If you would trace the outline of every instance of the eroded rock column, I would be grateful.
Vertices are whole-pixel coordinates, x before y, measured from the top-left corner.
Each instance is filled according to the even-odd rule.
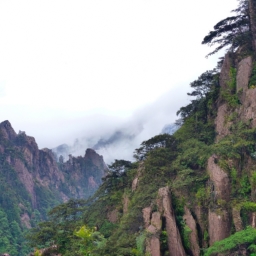
[[[190,228],[191,232],[189,236],[190,243],[191,247],[190,248],[193,255],[194,256],[199,256],[200,254],[200,249],[198,241],[198,236],[195,219],[193,217],[190,211],[186,206],[184,209],[185,210],[185,214],[183,217],[183,219],[188,227]]]
[[[163,188],[160,188],[158,192],[159,201],[158,202],[158,206],[163,215],[166,219],[166,229],[168,237],[168,241],[169,255],[172,256],[184,256],[186,255],[182,244],[181,239],[180,233],[177,227],[174,212],[172,207],[170,194],[168,186]]]
[[[228,176],[215,162],[217,160],[217,156],[213,155],[208,160],[208,164],[207,168],[210,176],[210,180],[212,181],[214,189],[215,190],[211,192],[214,196],[214,201],[213,203],[214,207],[209,208],[208,219],[208,231],[210,240],[209,242],[211,246],[215,241],[218,241],[230,236],[231,228],[231,217],[228,210],[224,205],[221,207],[216,204],[218,200],[223,202],[225,205],[225,202],[229,202],[230,198],[230,182]]]

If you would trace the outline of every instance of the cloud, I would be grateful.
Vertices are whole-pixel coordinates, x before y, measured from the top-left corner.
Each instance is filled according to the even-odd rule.
[[[84,154],[85,150],[89,147],[93,148],[104,157],[105,161],[109,164],[116,159],[133,160],[133,152],[142,142],[160,133],[163,128],[166,124],[174,123],[177,118],[176,115],[177,110],[183,105],[187,104],[189,99],[186,95],[186,91],[190,90],[188,86],[176,86],[152,103],[148,104],[134,112],[130,117],[123,119],[102,115],[93,115],[86,118],[79,132],[73,133],[74,143],[69,145],[68,151],[64,154],[67,160],[67,155],[70,153],[75,156]]]

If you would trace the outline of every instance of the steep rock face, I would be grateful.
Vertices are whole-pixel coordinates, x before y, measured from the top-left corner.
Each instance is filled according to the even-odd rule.
[[[252,127],[256,128],[256,104],[255,100],[256,94],[256,88],[254,89],[249,89],[244,92],[243,93],[242,97],[243,99],[243,103],[242,105],[237,111],[241,120],[246,121],[250,120],[252,125]]]
[[[215,120],[215,125],[216,135],[217,133],[216,141],[218,141],[222,138],[229,134],[229,129],[230,123],[226,122],[225,118],[228,113],[228,107],[226,103],[224,103],[218,107],[217,116]]]
[[[210,246],[216,241],[221,240],[229,236],[231,232],[231,223],[230,216],[227,209],[224,207],[214,209],[210,208],[208,218],[208,231],[210,239]],[[214,198],[214,202],[217,202],[218,200],[229,201],[230,199],[230,191],[231,191],[229,178],[227,174],[214,162],[217,161],[217,157],[213,155],[208,160],[207,170],[209,171],[210,179],[213,185],[213,189],[212,194]]]
[[[158,256],[162,255],[160,253],[160,242],[158,237],[152,236],[151,239],[146,242],[146,251],[149,255],[154,256]]]
[[[190,243],[191,247],[191,249],[193,256],[199,256],[200,254],[200,249],[198,241],[198,234],[196,224],[196,222],[192,215],[190,211],[186,206],[185,208],[185,214],[183,217],[184,220],[187,226],[190,228],[191,232],[189,236]]]
[[[213,186],[214,192],[215,197],[226,201],[230,200],[230,193],[231,189],[230,185],[230,181],[227,173],[222,170],[222,169],[214,162],[218,160],[217,156],[213,155],[208,160],[207,170],[208,170],[210,176],[210,180],[213,182]]]
[[[147,207],[142,210],[144,223],[145,228],[147,228],[150,224],[151,214],[152,210],[151,207]]]
[[[228,87],[228,83],[230,80],[230,69],[232,66],[232,59],[228,52],[225,56],[223,64],[221,69],[220,78],[220,85],[222,88],[226,88]]]
[[[129,199],[130,198],[126,195],[124,195],[123,200],[123,212],[124,214],[128,213]]]
[[[169,189],[168,187],[163,187],[158,190],[158,196],[156,202],[158,211],[152,212],[152,207],[147,207],[142,210],[145,231],[149,234],[146,240],[146,251],[149,255],[156,256],[161,256],[160,244],[161,244],[160,240],[160,236],[162,229],[166,229],[169,255],[172,256],[186,256],[185,251],[183,247],[181,238],[179,230],[177,226],[174,211],[172,207],[172,204]],[[165,223],[163,228],[163,221]]]
[[[0,124],[0,131],[1,135],[5,140],[9,140],[11,141],[15,139],[17,135],[13,128],[12,127],[9,121],[7,120],[1,123]]]
[[[146,207],[148,208],[144,208],[143,211],[144,225],[148,234],[150,234],[146,241],[146,252],[153,256],[160,256],[160,234],[162,226],[161,214],[158,212],[153,212],[151,217],[151,207]]]
[[[107,213],[107,216],[108,220],[112,223],[116,223],[118,220],[118,210],[116,209],[113,210]]]
[[[196,217],[196,222],[199,226],[201,231],[201,234],[205,234],[206,230],[207,230],[207,226],[205,221],[203,220],[207,218],[203,215],[206,215],[205,211],[203,210],[202,206],[199,205],[194,208],[194,212]],[[203,248],[206,248],[207,246],[207,242],[202,236],[201,241],[199,237],[198,237],[199,242],[201,243]],[[208,216],[208,211],[207,214]]]
[[[9,121],[5,121],[0,124],[0,176],[4,182],[1,186],[8,185],[11,191],[15,191],[12,197],[12,203],[13,207],[11,211],[16,213],[18,204],[21,212],[18,222],[23,223],[25,227],[30,227],[32,219],[34,215],[33,211],[38,210],[44,217],[48,208],[60,203],[66,201],[70,198],[85,198],[94,193],[101,183],[101,179],[105,174],[107,168],[101,156],[91,149],[86,150],[85,156],[76,158],[71,156],[69,161],[65,163],[57,163],[54,154],[47,148],[40,150],[34,138],[26,135],[24,131],[16,134]],[[1,202],[5,202],[9,196],[8,191],[4,191],[1,196]],[[10,212],[10,206],[0,205],[3,209],[7,208]]]
[[[210,240],[208,244],[213,245],[214,242],[219,241],[230,236],[231,232],[231,219],[229,214],[227,210],[224,210],[218,209],[218,212],[213,212],[210,208],[209,210],[208,219],[209,229],[208,231]]]
[[[240,214],[240,208],[237,208],[233,207],[232,210],[232,215],[235,228],[237,232],[243,230],[242,220]]]
[[[168,244],[169,252],[170,256],[184,256],[186,255],[181,241],[180,233],[177,227],[174,212],[172,207],[169,189],[168,187],[164,187],[159,189],[158,194],[159,199],[158,202],[158,207],[162,213],[166,220],[166,229],[168,237]]]
[[[230,202],[230,195],[231,187],[229,174],[223,171],[218,165],[218,157],[214,155],[208,159],[207,168],[212,186],[211,194],[213,198],[213,206],[209,208],[208,217],[208,222],[209,244],[211,245],[216,241],[221,240],[231,235],[231,224],[233,220],[236,231],[242,230],[242,223],[240,215],[240,209],[234,208],[230,209],[225,206],[227,202]],[[252,57],[249,56],[240,60],[236,65],[237,72],[236,77],[236,88],[241,104],[235,109],[230,109],[227,103],[220,101],[217,111],[217,115],[215,121],[215,126],[217,135],[216,142],[217,142],[232,132],[229,129],[234,121],[227,121],[231,113],[237,113],[237,120],[241,120],[246,122],[250,121],[252,127],[256,127],[256,105],[255,101],[256,95],[256,89],[247,89],[252,71]],[[229,55],[226,54],[220,75],[220,82],[221,90],[224,90],[228,88],[228,84],[231,79],[230,71],[232,66],[232,61]],[[222,206],[217,206],[218,202],[222,202]]]
[[[102,176],[104,177],[107,167],[104,162],[102,156],[98,155],[95,151],[91,149],[87,149],[85,153],[84,157],[78,156],[80,157],[74,157],[71,155],[69,155],[69,160],[64,163],[59,163],[59,168],[63,173],[66,179],[73,181],[73,185],[74,183],[76,187],[68,185],[68,189],[70,190],[72,197],[79,198],[84,198],[94,193],[101,183]]]
[[[142,173],[144,168],[143,163],[140,163],[139,167],[137,171],[137,173],[134,179],[133,178],[132,187],[132,191],[133,193],[136,189],[139,183],[139,178],[141,174]]]
[[[245,92],[247,90],[248,90],[249,79],[251,75],[252,67],[252,58],[253,57],[249,56],[240,61],[238,65],[237,71],[236,82],[237,82],[236,91],[238,92],[241,90]]]

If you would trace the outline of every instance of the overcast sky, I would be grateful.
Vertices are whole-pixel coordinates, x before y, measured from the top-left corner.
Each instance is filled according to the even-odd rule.
[[[124,124],[132,125],[144,118],[144,129],[148,125],[148,131],[145,136],[151,136],[164,124],[174,122],[176,111],[189,100],[186,94],[189,84],[205,71],[216,66],[217,56],[206,59],[205,55],[213,49],[201,45],[202,39],[218,21],[228,16],[237,4],[237,0],[195,0],[191,1],[157,0],[48,0],[41,1],[37,0],[26,1],[0,0],[0,121],[9,120],[16,131],[21,130],[35,137],[40,147],[53,147],[65,142],[70,143],[77,137],[97,131],[99,133],[120,127]]]

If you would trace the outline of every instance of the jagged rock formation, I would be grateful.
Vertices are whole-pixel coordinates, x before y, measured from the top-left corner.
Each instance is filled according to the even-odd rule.
[[[190,250],[191,248],[192,255],[197,256],[201,255],[200,254],[200,250],[198,238],[198,233],[195,219],[194,218],[192,215],[190,210],[186,207],[185,208],[185,213],[183,217],[183,218],[187,226],[190,228],[191,232],[189,235],[189,239],[191,247]]]
[[[87,149],[84,156],[76,157],[71,156],[67,162],[57,163],[55,156],[50,149],[46,149],[39,150],[36,142],[34,138],[26,135],[24,131],[16,134],[9,121],[5,121],[0,124],[0,174],[1,180],[8,184],[10,190],[16,190],[16,198],[12,198],[14,206],[19,208],[20,214],[20,221],[25,227],[30,228],[33,223],[33,213],[36,209],[41,213],[41,217],[45,217],[47,209],[58,203],[64,202],[71,198],[86,198],[94,193],[101,183],[101,179],[105,174],[107,168],[103,160],[103,157],[98,155],[93,149]],[[2,193],[0,202],[0,206],[4,209],[10,210],[4,203],[7,199],[8,193]]]

